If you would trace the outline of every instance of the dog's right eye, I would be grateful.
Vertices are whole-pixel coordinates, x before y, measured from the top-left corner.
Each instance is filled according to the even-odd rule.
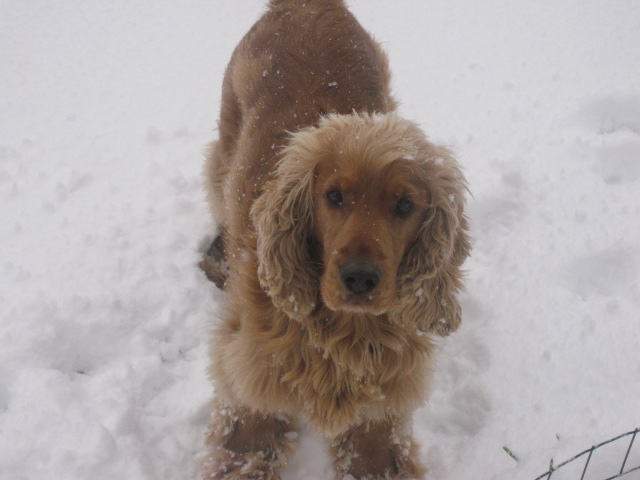
[[[339,190],[335,189],[328,192],[327,191],[326,197],[329,204],[333,207],[339,207],[343,205],[343,200],[341,192]]]

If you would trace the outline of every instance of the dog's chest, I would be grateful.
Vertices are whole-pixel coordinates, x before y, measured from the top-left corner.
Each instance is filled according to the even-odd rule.
[[[337,432],[366,418],[382,417],[391,409],[402,409],[402,403],[410,399],[422,397],[424,383],[422,379],[426,357],[422,348],[415,348],[406,338],[397,341],[405,347],[392,348],[374,340],[346,335],[339,340],[309,336],[301,339],[301,348],[292,350],[284,368],[280,371],[281,381],[285,384],[303,416],[320,429],[329,432]],[[393,344],[387,336],[384,341]]]
[[[332,356],[317,350],[298,366],[294,367],[294,377],[287,373],[283,377],[289,384],[296,402],[303,415],[322,430],[336,431],[356,422],[368,411],[383,409],[386,397],[385,386],[380,374],[372,368],[364,370],[362,364],[351,365],[341,357]]]
[[[432,345],[428,337],[411,332],[382,318],[343,318],[327,315],[315,320],[310,318],[305,324],[282,317],[279,321],[255,327],[259,335],[249,337],[253,340],[242,348],[247,354],[243,367],[244,375],[236,378],[239,387],[250,393],[256,407],[303,416],[319,430],[329,433],[339,432],[366,419],[383,418],[391,412],[409,411],[423,401],[430,370]]]

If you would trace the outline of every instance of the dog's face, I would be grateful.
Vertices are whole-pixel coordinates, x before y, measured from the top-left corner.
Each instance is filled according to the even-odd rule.
[[[332,310],[363,312],[379,315],[386,312],[397,298],[397,275],[400,264],[405,254],[415,241],[430,204],[429,191],[411,167],[410,161],[400,158],[382,165],[371,162],[364,163],[344,157],[322,161],[317,167],[313,191],[314,219],[313,235],[318,247],[323,267],[320,282],[320,293],[325,304]]]
[[[391,115],[330,115],[322,119],[317,127],[309,127],[293,134],[274,177],[251,209],[257,236],[258,274],[261,286],[275,306],[291,317],[304,322],[321,303],[333,310],[388,316],[398,322],[412,322],[421,328],[445,335],[456,329],[460,321],[460,306],[455,295],[461,284],[460,267],[470,250],[464,207],[465,182],[456,161],[448,150],[431,144],[416,125]]]

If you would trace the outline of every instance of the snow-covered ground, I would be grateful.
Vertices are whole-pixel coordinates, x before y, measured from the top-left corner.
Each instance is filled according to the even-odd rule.
[[[205,375],[207,333],[224,298],[195,266],[214,229],[204,204],[200,175],[204,145],[213,138],[223,72],[233,47],[263,10],[264,0],[67,0],[60,2],[0,0],[0,480],[197,479],[211,390]],[[469,206],[475,249],[469,262],[464,327],[443,342],[432,399],[414,418],[432,480],[528,480],[595,443],[640,426],[640,4],[635,0],[401,0],[350,0],[351,9],[389,52],[402,115],[419,121],[434,141],[455,146],[474,194]],[[332,478],[324,440],[306,431],[283,480]],[[611,455],[596,463],[591,480],[605,478],[603,460],[619,465],[620,459]],[[640,464],[640,444],[630,460]]]

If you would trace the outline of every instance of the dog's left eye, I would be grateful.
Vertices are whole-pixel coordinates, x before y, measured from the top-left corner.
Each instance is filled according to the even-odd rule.
[[[326,197],[330,205],[334,207],[338,207],[342,206],[343,202],[343,198],[341,193],[339,190],[335,189],[330,191],[326,194]]]
[[[408,199],[404,198],[399,200],[396,204],[394,213],[398,216],[403,217],[408,215],[412,210],[414,205],[412,201]]]

